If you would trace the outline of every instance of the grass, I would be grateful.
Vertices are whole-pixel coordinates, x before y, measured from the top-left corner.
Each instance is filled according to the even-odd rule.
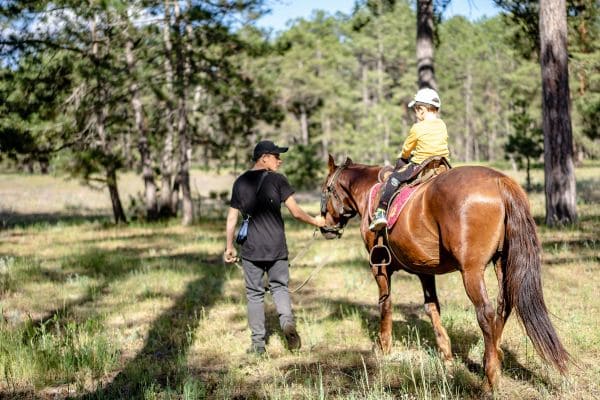
[[[20,175],[0,178],[1,214],[11,220],[0,233],[0,398],[175,399],[477,399],[481,394],[483,339],[458,273],[437,277],[443,322],[451,338],[455,361],[446,367],[436,352],[434,333],[422,307],[422,293],[418,279],[402,271],[394,275],[392,286],[394,309],[392,354],[383,356],[375,349],[379,320],[376,285],[372,279],[356,222],[351,223],[341,241],[317,240],[291,270],[292,288],[302,282],[318,264],[325,267],[292,300],[304,346],[298,354],[285,351],[275,308],[267,295],[268,357],[256,358],[244,354],[250,340],[246,319],[243,277],[237,268],[221,264],[224,221],[217,213],[186,229],[175,222],[153,224],[133,223],[123,228],[110,225],[108,198],[58,178]],[[505,354],[501,386],[497,399],[599,399],[600,353],[599,246],[600,216],[600,167],[590,166],[577,169],[579,224],[563,229],[538,228],[543,245],[543,281],[546,302],[560,337],[577,362],[565,379],[541,362],[515,318],[510,318],[502,341]],[[310,228],[286,218],[291,256],[299,253],[311,239]],[[543,221],[542,171],[534,169],[531,202],[536,221]],[[498,291],[491,268],[486,276],[492,299]],[[217,178],[197,175],[198,183],[205,190]],[[318,212],[318,203],[308,202],[309,211]],[[523,183],[524,173],[509,173]],[[52,201],[41,203],[36,193]],[[31,194],[19,197],[19,190]]]

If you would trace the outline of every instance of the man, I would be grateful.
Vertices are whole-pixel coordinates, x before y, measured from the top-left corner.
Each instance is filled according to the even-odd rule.
[[[300,337],[297,332],[292,310],[288,288],[289,274],[288,254],[280,203],[284,203],[294,218],[317,227],[325,226],[325,220],[320,216],[314,218],[302,210],[293,198],[294,190],[284,176],[276,172],[282,164],[280,154],[285,153],[289,148],[276,146],[272,141],[264,140],[256,145],[253,152],[254,166],[236,179],[233,186],[230,207],[228,213],[226,227],[226,247],[223,260],[230,263],[235,261],[237,253],[234,247],[234,232],[240,211],[249,218],[247,238],[240,249],[245,278],[249,325],[251,330],[251,345],[249,353],[265,354],[265,328],[263,275],[268,274],[269,286],[279,317],[279,321],[286,340],[288,349],[293,350],[299,349],[301,345]]]

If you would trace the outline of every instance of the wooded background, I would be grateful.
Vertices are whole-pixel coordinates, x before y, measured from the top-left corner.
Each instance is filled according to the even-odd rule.
[[[444,19],[443,10],[451,1],[358,0],[351,14],[314,12],[311,18],[294,20],[285,31],[276,34],[257,27],[255,22],[272,4],[265,0],[156,0],[134,1],[111,0],[1,1],[0,12],[0,157],[3,170],[66,173],[109,191],[116,223],[128,220],[119,196],[118,173],[136,170],[144,182],[143,202],[147,219],[179,215],[187,226],[194,218],[189,176],[191,168],[240,172],[247,167],[253,144],[264,137],[293,148],[286,156],[286,173],[298,188],[318,186],[327,152],[368,164],[393,163],[414,117],[406,105],[419,87],[430,86],[439,89],[442,101],[441,115],[449,129],[452,162],[508,162],[527,169],[543,162],[546,168],[546,222],[550,225],[576,221],[574,164],[600,156],[600,94],[599,9],[595,0],[546,1],[495,0],[501,14],[474,22],[460,16]]]

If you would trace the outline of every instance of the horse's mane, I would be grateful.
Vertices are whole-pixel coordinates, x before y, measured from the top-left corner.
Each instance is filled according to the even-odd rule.
[[[351,163],[347,168],[346,179],[350,182],[355,182],[377,180],[377,176],[382,166],[376,165],[369,165],[357,163]]]

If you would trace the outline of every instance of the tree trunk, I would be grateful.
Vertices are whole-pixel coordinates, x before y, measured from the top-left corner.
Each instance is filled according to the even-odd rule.
[[[174,115],[173,100],[172,96],[173,92],[173,48],[171,38],[171,15],[170,10],[171,6],[169,1],[165,0],[164,4],[165,12],[163,28],[164,61],[166,88],[168,97],[165,103],[165,119],[166,133],[163,144],[163,148],[161,158],[161,184],[159,208],[159,216],[164,217],[176,216],[177,210],[177,206],[173,207],[173,196],[172,189],[174,184],[173,179],[174,164],[173,157],[175,142]]]
[[[132,151],[132,133],[130,128],[127,128],[122,137],[123,154],[124,160],[124,164],[127,169],[134,169],[134,161]]]
[[[364,63],[362,55],[360,62],[361,74],[361,80],[362,98],[362,102],[364,111],[364,115],[366,116],[370,101],[369,100],[368,74],[368,66]]]
[[[172,110],[170,109],[166,110],[167,115],[166,122],[167,126],[166,131],[161,159],[161,184],[159,208],[159,215],[162,217],[167,217],[176,215],[176,210],[173,209],[171,200],[172,196],[174,161],[173,162],[174,143],[174,139],[173,117]]]
[[[46,175],[49,173],[49,161],[48,157],[44,156],[41,156],[38,160],[39,165],[41,174]]]
[[[433,7],[433,0],[417,0],[417,35],[416,48],[418,80],[419,88],[427,87],[437,89],[437,85],[435,80],[434,65],[434,30]]]
[[[118,190],[116,170],[111,167],[107,167],[106,174],[106,178],[107,186],[109,190],[113,212],[114,219],[116,224],[127,223],[127,220],[123,209]]]
[[[171,196],[170,205],[173,215],[176,215],[179,208],[179,193],[180,189],[179,176],[178,174],[174,179],[173,186],[171,192]]]
[[[330,139],[332,135],[331,130],[331,119],[329,115],[325,115],[323,118],[323,133],[321,142],[322,152],[322,158],[325,159],[328,157],[329,151],[329,145]]]
[[[573,142],[570,112],[570,97],[568,75],[567,32],[566,7],[565,0],[540,0],[540,37],[541,49],[540,58],[542,74],[542,100],[544,143],[545,185],[546,203],[546,224],[550,226],[577,222],[576,201],[576,190],[573,157]]]
[[[133,40],[125,28],[126,41],[125,52],[129,76],[131,80],[129,87],[131,98],[131,102],[134,115],[135,127],[138,137],[138,148],[140,155],[145,191],[145,197],[146,218],[149,220],[156,220],[158,211],[157,206],[157,189],[155,184],[147,131],[143,113],[143,105],[140,97],[136,64],[133,52]]]
[[[307,113],[304,104],[300,104],[300,115],[301,137],[301,143],[305,145],[309,145],[309,139],[308,118]]]
[[[179,140],[179,165],[178,182],[181,188],[182,194],[182,225],[189,226],[193,221],[193,205],[191,195],[189,167],[190,169],[190,163],[191,145],[189,136],[187,118],[187,104],[186,100],[188,85],[188,79],[190,75],[190,68],[187,51],[187,45],[185,50],[184,45],[187,39],[187,26],[186,21],[182,21],[179,5],[175,0],[174,5],[175,15],[179,29],[177,59],[178,91],[177,133]]]
[[[94,123],[98,140],[97,146],[103,151],[104,155],[110,155],[109,141],[105,129],[105,123],[108,113],[107,106],[104,100],[104,83],[101,78],[99,73],[96,69],[96,83],[97,95],[94,102],[92,119]],[[114,219],[117,224],[127,222],[118,191],[115,163],[112,162],[111,157],[104,157],[107,159],[103,166],[106,173],[106,183],[110,196]],[[100,64],[99,43],[99,39],[97,35],[97,25],[98,17],[96,15],[91,22],[90,31],[92,39],[91,54],[93,62],[96,68]]]
[[[488,161],[492,162],[496,160],[496,144],[498,133],[497,134],[498,127],[498,123],[497,119],[499,116],[500,108],[498,104],[497,97],[493,91],[491,91],[493,97],[492,104],[492,114],[493,118],[491,121],[491,126],[489,139],[488,144]]]

